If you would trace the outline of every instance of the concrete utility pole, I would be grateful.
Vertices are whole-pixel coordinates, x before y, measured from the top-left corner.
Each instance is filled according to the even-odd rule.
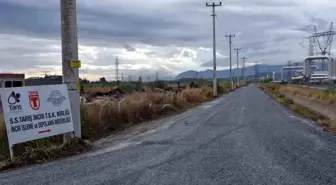
[[[243,62],[242,75],[242,77],[245,83],[246,80],[245,75],[245,64],[247,57],[244,57],[242,58]]]
[[[232,89],[233,89],[233,85],[232,72],[232,37],[235,37],[235,34],[231,35],[230,33],[230,35],[226,35],[224,36],[229,38],[229,45],[230,51],[229,55],[230,61],[230,80],[232,85]]]
[[[273,82],[275,82],[275,71],[273,71]]]
[[[215,8],[217,6],[222,6],[222,2],[221,2],[218,4],[213,3],[211,4],[206,3],[206,7],[212,7],[212,12],[213,12],[211,16],[213,17],[213,96],[217,96],[217,85],[216,68],[216,35],[215,18],[216,17]]]
[[[77,28],[76,3],[76,0],[60,0],[61,17],[62,45],[62,67],[63,83],[67,85],[68,88],[71,107],[72,116],[74,127],[75,136],[81,139],[81,132],[80,109],[80,103],[79,92],[80,88],[79,75],[79,71],[80,63],[78,59],[78,51]],[[70,133],[64,135],[64,141],[68,141],[74,136]]]
[[[287,75],[288,82],[290,82],[291,81],[292,73],[291,74],[291,69],[289,69]],[[288,66],[292,66],[292,61],[290,60],[286,63],[288,63]]]
[[[241,48],[234,48],[235,52],[236,50],[237,56],[237,74],[239,69],[239,50],[240,52]],[[238,74],[237,75],[237,83],[239,87],[239,74]]]

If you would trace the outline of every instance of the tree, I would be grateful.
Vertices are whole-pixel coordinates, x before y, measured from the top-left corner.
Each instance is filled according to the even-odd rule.
[[[154,87],[158,88],[163,89],[165,88],[165,84],[164,81],[160,80],[156,80],[154,83]]]
[[[99,81],[102,83],[105,83],[106,81],[105,77],[102,77],[102,79],[101,77]]]
[[[81,79],[80,77],[80,81],[83,85],[84,84],[90,83],[90,81],[85,78]]]
[[[139,76],[138,81],[141,85],[142,83],[142,76]]]

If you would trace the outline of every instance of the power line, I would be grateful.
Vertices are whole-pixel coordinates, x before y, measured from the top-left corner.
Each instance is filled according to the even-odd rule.
[[[222,6],[222,2],[218,3],[220,4],[215,4],[214,2],[211,4],[206,3],[206,7],[212,7],[212,15],[211,15],[213,18],[213,95],[216,96],[217,96],[217,85],[216,68],[216,33],[215,20],[216,16],[215,9],[216,6]]]
[[[229,46],[230,50],[229,54],[230,58],[230,81],[232,85],[232,89],[233,89],[233,85],[232,82],[233,84],[232,73],[232,37],[235,37],[235,34],[231,35],[232,34],[226,35],[224,36],[229,38]]]

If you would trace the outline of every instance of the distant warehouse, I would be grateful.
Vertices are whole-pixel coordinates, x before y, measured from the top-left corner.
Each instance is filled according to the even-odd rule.
[[[19,87],[25,86],[24,80],[25,82],[25,76],[24,74],[20,74],[4,73],[0,73],[0,88],[4,88]]]

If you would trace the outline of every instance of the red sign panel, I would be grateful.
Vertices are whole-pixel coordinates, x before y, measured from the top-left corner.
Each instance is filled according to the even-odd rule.
[[[29,99],[30,105],[33,110],[38,110],[40,107],[40,101],[38,91],[29,91]]]

